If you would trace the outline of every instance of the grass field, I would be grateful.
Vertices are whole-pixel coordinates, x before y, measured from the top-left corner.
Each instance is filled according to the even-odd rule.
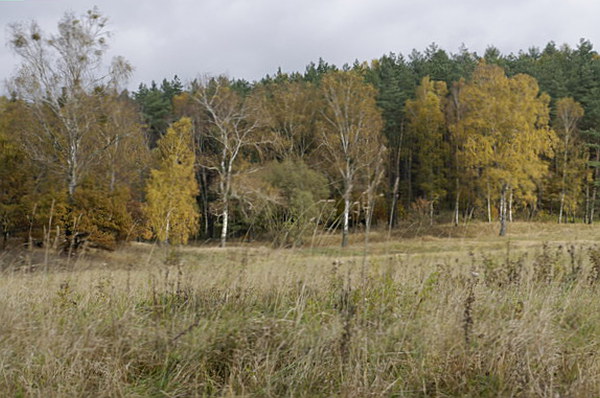
[[[440,226],[418,230],[406,228],[389,236],[384,232],[372,233],[367,251],[361,234],[354,234],[350,248],[339,249],[339,236],[319,236],[300,248],[275,250],[256,243],[236,245],[224,250],[209,246],[170,248],[134,243],[115,252],[87,252],[71,259],[41,249],[0,252],[0,396],[78,397],[103,396],[151,397],[238,396],[442,396],[494,397],[499,396],[587,397],[600,396],[600,245],[600,226],[512,223],[507,238],[497,238],[497,225],[475,224],[464,227]]]

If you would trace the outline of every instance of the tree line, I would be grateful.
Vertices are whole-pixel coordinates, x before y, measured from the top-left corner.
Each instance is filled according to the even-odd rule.
[[[133,69],[122,56],[105,65],[108,46],[107,19],[96,8],[81,16],[68,13],[59,21],[57,33],[44,33],[35,22],[10,25],[9,45],[21,61],[17,73],[8,80],[8,96],[0,99],[0,228],[5,246],[11,236],[73,249],[83,240],[103,248],[113,248],[120,242],[135,239],[154,239],[175,244],[216,238],[223,247],[229,238],[261,237],[282,246],[301,244],[324,229],[341,231],[344,246],[353,227],[368,231],[373,223],[392,230],[403,220],[463,223],[475,219],[500,222],[500,235],[514,219],[594,222],[600,174],[600,57],[588,40],[581,40],[575,48],[550,42],[543,50],[534,48],[505,56],[492,46],[481,56],[464,48],[452,54],[434,45],[406,56],[389,54],[370,62],[357,62],[339,68],[322,60],[308,65],[304,72],[285,73],[280,70],[254,83],[222,76],[197,78],[185,86],[176,76],[158,83],[142,84],[132,93],[124,89]]]

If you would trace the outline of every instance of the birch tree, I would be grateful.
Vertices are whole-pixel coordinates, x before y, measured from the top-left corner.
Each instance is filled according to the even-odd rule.
[[[465,164],[465,168],[478,173],[480,182],[486,185],[488,207],[493,196],[499,195],[500,232],[501,236],[506,234],[506,223],[511,191],[524,202],[536,202],[536,189],[548,169],[548,162],[544,159],[550,157],[552,145],[556,138],[555,134],[549,127],[549,96],[540,93],[536,80],[528,75],[517,75],[509,79],[500,67],[481,63],[475,71],[471,81],[461,91],[461,101],[465,108],[460,120],[454,126],[455,136],[465,138],[459,157]]]
[[[61,176],[71,202],[78,186],[92,165],[103,155],[104,151],[117,142],[117,136],[107,142],[99,139],[97,132],[99,115],[96,100],[109,89],[116,91],[132,70],[129,64],[120,57],[115,58],[108,69],[103,66],[103,58],[108,48],[107,41],[109,33],[106,29],[107,18],[101,15],[96,8],[79,17],[67,12],[58,24],[58,32],[51,34],[44,33],[36,22],[11,24],[9,28],[9,45],[21,61],[17,74],[10,83],[10,89],[28,105],[38,126],[29,130],[24,143],[30,156],[45,167]]]
[[[195,159],[193,148],[192,125],[191,119],[183,118],[167,129],[167,133],[157,143],[157,149],[159,157],[158,167],[152,171],[147,187],[147,215],[155,235],[160,241],[176,244],[185,244],[198,227],[198,213],[195,198],[197,194],[198,188],[194,173]]]
[[[284,80],[268,84],[264,87],[259,87],[258,93],[263,108],[267,126],[277,138],[274,142],[274,149],[277,156],[282,159],[288,158],[301,159],[310,154],[315,146],[315,125],[321,102],[314,84],[305,82]]]
[[[577,125],[583,116],[584,111],[580,104],[575,101],[571,98],[563,98],[558,101],[556,105],[557,110],[556,125],[556,130],[559,139],[557,142],[556,155],[557,171],[560,179],[559,210],[558,223],[562,223],[565,210],[565,203],[567,194],[570,193],[572,197],[578,191],[582,184],[582,178],[587,168],[585,154],[582,150],[577,128]],[[573,198],[569,198],[571,203]]]
[[[348,245],[349,221],[352,194],[358,175],[370,165],[374,165],[374,159],[384,156],[382,135],[383,121],[380,112],[376,105],[376,88],[364,82],[361,75],[354,71],[334,71],[325,75],[321,83],[321,90],[325,103],[320,124],[321,138],[321,144],[333,169],[341,179],[344,205],[343,213],[342,247]]]
[[[234,90],[229,80],[222,76],[217,78],[209,79],[199,84],[192,94],[194,100],[201,105],[206,114],[208,120],[202,133],[210,140],[213,148],[212,154],[207,154],[201,161],[201,167],[206,167],[215,171],[218,176],[218,192],[220,203],[221,228],[220,241],[220,246],[225,247],[227,238],[230,215],[230,203],[232,195],[232,180],[244,148],[251,146],[257,146],[261,141],[259,132],[260,122],[258,107],[252,97],[244,96]]]

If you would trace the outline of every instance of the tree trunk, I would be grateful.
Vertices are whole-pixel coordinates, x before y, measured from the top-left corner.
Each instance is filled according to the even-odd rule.
[[[365,223],[365,245],[367,245],[369,241],[369,235],[370,233],[374,209],[375,202],[373,193],[371,189],[370,188],[368,194],[367,209]]]
[[[371,227],[372,215],[371,201],[368,201],[368,204],[366,209],[365,220],[365,242],[368,243],[368,239],[370,232]]]
[[[399,141],[396,149],[395,164],[395,178],[392,193],[389,224],[388,229],[388,239],[391,235],[391,231],[393,227],[397,224],[397,210],[398,200],[400,185],[400,177],[401,152],[403,137],[403,127],[401,127],[401,132]]]
[[[220,241],[220,247],[224,248],[226,245],[229,217],[229,201],[231,189],[232,167],[232,159],[226,160],[226,155],[224,154],[221,162],[221,166],[220,187],[222,197],[221,199],[223,204],[222,217],[222,225]]]
[[[396,209],[398,201],[398,194],[399,188],[400,176],[401,175],[397,174],[395,180],[393,188],[392,197],[392,201],[390,211],[390,215],[388,229],[388,238],[391,234],[392,227],[396,225],[396,221],[397,215]]]
[[[491,201],[490,194],[489,185],[488,183],[487,192],[487,207],[488,223],[491,223],[492,221],[491,208]]]
[[[74,193],[77,185],[77,181],[75,172],[76,171],[73,170],[69,171],[68,187],[68,191],[69,201],[73,202]]]
[[[224,200],[224,208],[222,214],[222,226],[220,240],[220,247],[223,248],[226,246],[227,235],[228,223],[228,218],[229,214],[228,209],[228,205],[227,200]]]
[[[457,176],[456,181],[456,196],[455,200],[454,219],[454,225],[457,226],[459,225],[459,209],[460,211],[459,204],[460,197],[459,184],[459,180]]]
[[[349,183],[344,193],[344,206],[343,221],[342,240],[342,244],[341,242],[342,247],[346,247],[348,245],[349,225],[350,201],[350,195],[351,187]]]
[[[506,234],[506,192],[507,188],[505,184],[502,187],[501,193],[500,208],[500,230],[499,235],[501,236],[505,236]]]
[[[559,215],[558,224],[562,223],[562,220],[564,212],[564,204],[566,192],[566,173],[568,157],[569,134],[567,130],[565,137],[565,140],[564,145],[565,145],[563,157],[561,186],[560,201]]]
[[[434,200],[430,200],[430,207],[429,211],[430,221],[430,226],[434,225],[433,224],[434,212]]]
[[[526,221],[532,221],[532,220],[534,216],[535,210],[535,206],[532,204],[529,206],[530,208],[528,212],[528,220]]]
[[[169,211],[167,215],[166,225],[165,230],[165,241],[164,241],[168,246],[170,239],[170,220],[171,212]]]
[[[593,224],[594,220],[595,204],[596,200],[597,188],[594,184],[594,186],[592,190],[592,194],[590,206],[590,211],[589,224]]]
[[[509,222],[513,222],[513,214],[512,210],[513,198],[513,191],[511,187],[510,191],[508,203],[508,220]]]
[[[75,204],[74,193],[77,186],[77,176],[74,167],[70,166],[68,174],[68,197],[65,218],[65,241],[64,252],[71,256],[76,249],[75,244],[75,238],[77,234],[76,229],[76,221],[74,218],[74,208]]]
[[[593,224],[594,220],[595,206],[596,202],[597,186],[596,184],[599,182],[600,174],[600,168],[596,167],[594,171],[594,176],[593,183],[592,194],[590,206],[590,213],[589,224]],[[595,154],[595,158],[596,162],[600,161],[600,149],[596,149]]]
[[[209,202],[208,197],[208,190],[209,184],[207,175],[207,171],[204,167],[200,167],[197,175],[197,179],[199,183],[200,189],[198,200],[200,206],[202,217],[202,235],[206,238],[213,237],[211,227],[211,218]]]
[[[229,176],[226,176],[223,184],[222,195],[222,202],[223,206],[222,215],[222,226],[220,240],[220,247],[223,248],[226,246],[227,234],[228,230],[229,208],[229,193],[230,189]]]
[[[560,196],[560,203],[559,212],[558,223],[561,224],[562,222],[564,207],[564,200],[565,194],[564,190],[562,190]]]
[[[590,203],[590,195],[589,184],[586,183],[585,203],[585,210],[584,219],[584,223],[589,224]]]
[[[412,202],[412,153],[410,153],[407,160],[407,208],[409,207]]]

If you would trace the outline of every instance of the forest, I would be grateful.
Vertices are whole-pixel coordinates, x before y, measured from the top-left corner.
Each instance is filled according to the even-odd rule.
[[[433,45],[406,55],[390,53],[374,60],[338,67],[320,59],[307,65],[303,72],[286,73],[280,70],[255,82],[224,76],[202,76],[185,83],[176,76],[141,84],[134,92],[125,89],[134,67],[121,57],[106,60],[109,36],[107,18],[94,9],[81,16],[66,13],[54,33],[43,32],[36,22],[10,25],[9,46],[20,62],[15,76],[7,77],[6,95],[0,98],[0,248],[27,241],[31,245],[55,244],[74,249],[84,241],[98,248],[113,249],[123,242],[138,240],[185,244],[191,241],[226,244],[229,239],[269,241],[276,247],[301,246],[307,237],[319,231],[339,231],[343,247],[352,231],[406,229],[407,222],[464,224],[476,220],[499,223],[500,236],[505,234],[514,220],[594,223],[600,180],[600,57],[590,41],[583,39],[575,46],[550,42],[542,49],[533,47],[508,56],[491,46],[481,56],[462,47],[455,54]]]

